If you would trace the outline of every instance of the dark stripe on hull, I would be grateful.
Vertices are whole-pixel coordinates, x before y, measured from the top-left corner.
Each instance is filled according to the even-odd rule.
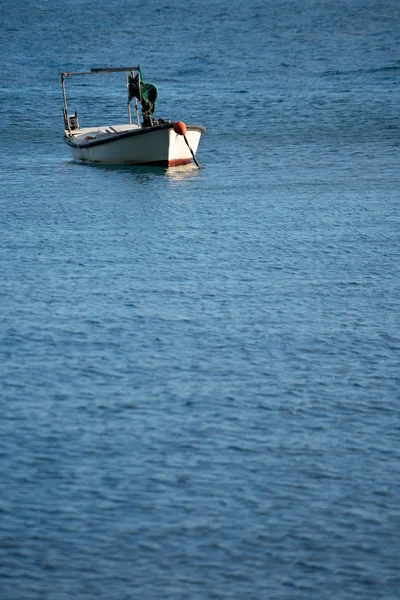
[[[126,161],[117,165],[117,164],[104,163],[100,161],[96,161],[87,159],[73,159],[75,163],[83,164],[87,164],[111,166],[146,166],[169,167],[186,165],[192,163],[192,159],[188,158],[186,159],[178,159],[157,161],[147,162],[140,162]]]
[[[64,137],[64,140],[69,146],[77,148],[87,148],[112,142],[124,138],[153,133],[161,130],[172,129],[174,124],[166,124],[164,125],[159,125],[154,127],[148,128],[137,129],[123,132],[97,140],[90,141],[83,143],[77,143],[68,138]],[[198,125],[191,126],[187,126],[187,131],[199,131],[202,135],[205,131],[205,127]]]

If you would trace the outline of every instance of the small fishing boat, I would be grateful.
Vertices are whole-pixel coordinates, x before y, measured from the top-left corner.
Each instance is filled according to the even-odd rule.
[[[175,166],[187,164],[193,161],[200,166],[195,156],[201,136],[206,130],[202,125],[187,125],[182,121],[166,121],[153,117],[158,90],[153,84],[144,82],[140,66],[135,67],[93,68],[89,71],[77,72],[62,72],[61,79],[63,96],[64,132],[64,140],[70,148],[73,158],[76,162],[94,164]],[[77,111],[70,115],[68,110],[65,80],[72,76],[115,73],[126,72],[127,98],[128,123],[100,126],[80,127]],[[132,113],[131,104],[134,100],[136,123],[132,123]],[[141,107],[142,121],[139,112],[139,103]]]

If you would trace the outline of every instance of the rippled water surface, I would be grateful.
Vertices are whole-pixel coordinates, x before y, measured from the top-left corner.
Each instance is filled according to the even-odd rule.
[[[398,111],[400,6],[397,0],[281,1],[123,2],[51,1],[17,2],[2,3],[1,50],[0,287],[0,597],[5,600],[123,600],[398,599],[400,542],[399,411],[400,388],[399,115]],[[90,167],[73,164],[62,138],[60,71],[138,63],[160,90],[156,116],[207,126],[197,155],[203,169],[191,165],[175,169]],[[71,110],[77,108],[83,125],[97,109],[107,120],[124,120],[125,97],[118,78],[104,89],[101,77],[79,91],[71,86]]]

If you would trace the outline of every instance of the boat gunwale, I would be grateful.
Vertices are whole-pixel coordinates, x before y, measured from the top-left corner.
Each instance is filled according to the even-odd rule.
[[[81,143],[71,138],[71,136],[64,136],[64,140],[69,146],[77,148],[86,148],[105,144],[125,138],[134,136],[147,134],[164,130],[173,129],[175,123],[164,123],[166,124],[156,125],[151,127],[141,128],[125,131],[113,133],[113,132],[106,136],[96,140],[96,139]],[[203,125],[187,125],[187,131],[197,131],[201,134],[205,133],[206,129]]]

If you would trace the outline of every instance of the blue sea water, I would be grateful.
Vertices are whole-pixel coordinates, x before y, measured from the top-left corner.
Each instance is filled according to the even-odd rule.
[[[368,600],[400,598],[400,509],[400,332],[399,159],[400,3],[396,0],[254,0],[130,1],[45,0],[1,2],[0,191],[0,599],[5,600],[206,600]],[[202,170],[192,166],[173,169],[91,167],[74,164],[63,141],[60,71],[137,64],[160,91],[156,116],[207,126],[197,154]],[[71,109],[77,109],[82,123],[98,110],[108,120],[124,120],[124,91],[93,78],[94,89],[72,90]]]

